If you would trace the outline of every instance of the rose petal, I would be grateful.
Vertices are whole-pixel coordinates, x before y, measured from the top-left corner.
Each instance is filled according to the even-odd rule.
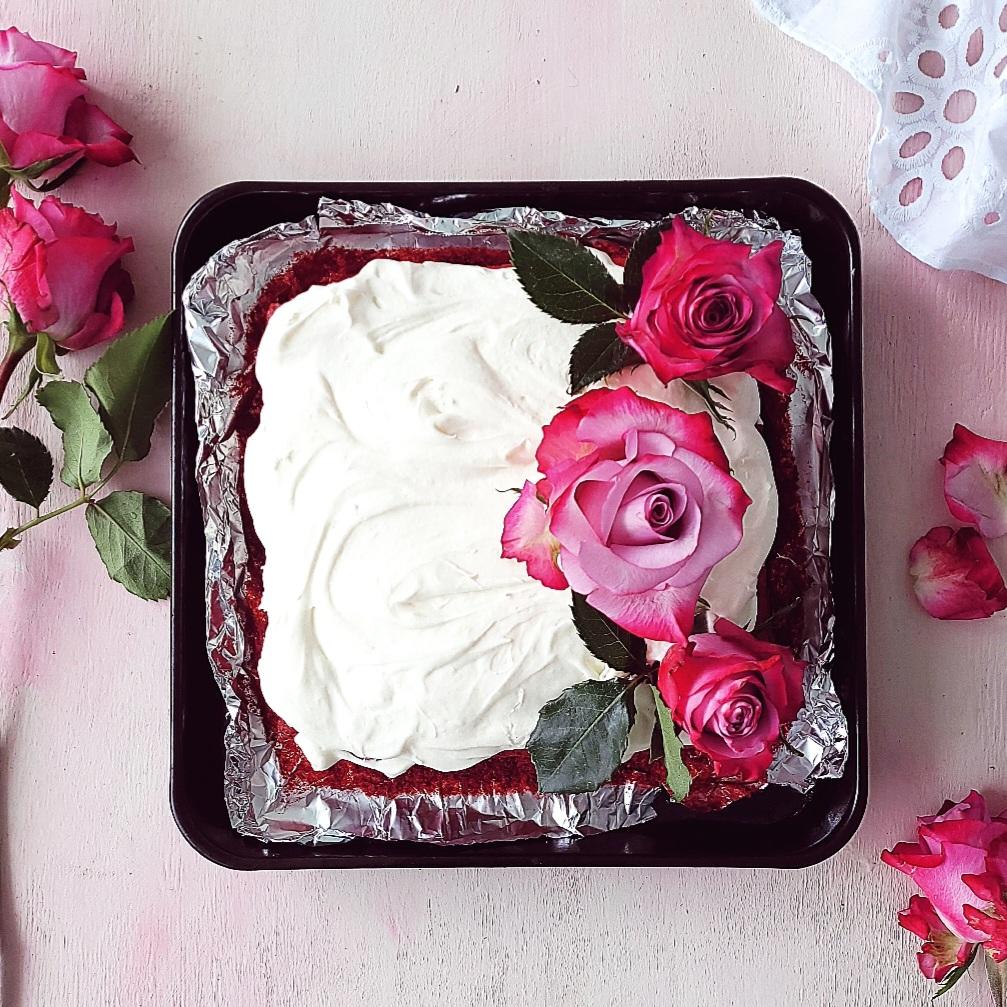
[[[50,43],[36,40],[30,35],[12,27],[0,31],[0,66],[24,62],[42,63],[74,70],[79,77],[84,78],[84,71],[75,67],[77,53]]]
[[[110,167],[114,167],[137,158],[129,146],[133,136],[120,126],[98,107],[81,98],[74,102],[67,111],[65,131],[68,136],[75,138],[83,143],[86,156],[94,162]]]
[[[982,437],[960,424],[955,424],[952,440],[945,447],[941,462],[944,467],[944,493],[949,510],[955,518],[977,528],[985,538],[994,538],[1007,534],[1007,443]]]
[[[945,525],[931,530],[914,544],[909,555],[909,570],[917,598],[926,612],[933,617],[941,619],[967,620],[985,618],[1007,607],[1007,587],[985,543],[975,529],[963,528],[955,531]]]
[[[87,88],[70,69],[35,63],[22,63],[11,66],[0,66],[0,115],[9,128],[16,133],[30,133],[62,136],[67,112],[71,104],[86,93]],[[14,167],[26,166],[15,162]]]
[[[530,575],[548,587],[562,590],[568,586],[566,578],[557,566],[558,544],[549,531],[546,507],[538,497],[535,485],[526,481],[518,499],[505,516],[502,540],[502,556],[519,560],[526,563]]]

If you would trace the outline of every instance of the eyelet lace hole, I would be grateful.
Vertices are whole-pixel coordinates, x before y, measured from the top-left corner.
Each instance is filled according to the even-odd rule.
[[[934,50],[928,50],[921,53],[917,60],[920,71],[925,75],[931,78],[936,79],[940,78],[945,74],[946,65],[944,57],[938,52]]]
[[[965,152],[963,148],[959,146],[955,146],[946,153],[941,163],[941,167],[942,173],[946,179],[950,181],[956,178],[963,168],[965,161]]]
[[[944,107],[944,115],[948,122],[959,124],[966,122],[973,115],[977,103],[975,94],[971,90],[961,89],[951,94]]]
[[[894,111],[901,114],[909,114],[914,113],[920,110],[924,104],[924,98],[911,92],[901,91],[894,94],[892,100],[892,106]]]
[[[917,201],[922,194],[923,188],[923,181],[921,177],[914,177],[905,184],[899,194],[899,201],[902,206],[906,207]]]
[[[959,19],[959,10],[956,4],[951,4],[944,7],[940,12],[938,16],[938,21],[941,27],[945,29],[951,29],[956,25]]]
[[[967,44],[966,55],[966,61],[969,66],[974,66],[978,62],[982,55],[984,50],[984,38],[982,28],[977,28],[971,35]]]
[[[932,137],[930,133],[926,131],[919,131],[908,137],[901,145],[899,151],[900,158],[910,158],[921,152],[930,142]]]

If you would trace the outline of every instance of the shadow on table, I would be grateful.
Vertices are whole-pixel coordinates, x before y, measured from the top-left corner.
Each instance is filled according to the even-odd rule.
[[[0,738],[0,1003],[5,1007],[19,1007],[22,1003],[23,977],[23,946],[13,893],[11,866],[9,808],[8,791],[11,760],[9,756],[11,744],[8,734]]]

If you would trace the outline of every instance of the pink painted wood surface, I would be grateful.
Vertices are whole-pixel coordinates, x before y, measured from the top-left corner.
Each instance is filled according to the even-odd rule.
[[[857,220],[864,242],[872,769],[870,810],[857,840],[829,863],[798,873],[664,870],[231,874],[199,859],[176,832],[168,807],[168,607],[135,600],[105,578],[78,514],[38,530],[0,561],[0,916],[5,974],[3,1005],[478,1005],[659,1003],[798,1007],[924,1004],[927,992],[894,918],[909,885],[877,861],[878,850],[908,832],[912,817],[975,785],[1006,804],[1003,656],[1007,624],[939,625],[919,612],[907,587],[904,556],[914,538],[945,518],[935,463],[956,419],[989,436],[1007,436],[1004,386],[1007,309],[1002,286],[975,276],[938,274],[905,255],[873,220],[866,205],[863,161],[874,118],[871,100],[844,73],[757,18],[744,1],[655,4],[598,0],[483,2],[401,0],[126,4],[99,0],[11,0],[2,16],[36,35],[77,49],[104,106],[136,133],[141,166],[85,170],[65,194],[117,221],[136,241],[137,321],[168,306],[169,244],[185,208],[209,187],[238,178],[652,178],[780,173],[806,176],[833,191]],[[123,474],[119,483],[168,492],[168,439],[162,426],[150,460]],[[948,1005],[982,1002],[965,988]]]

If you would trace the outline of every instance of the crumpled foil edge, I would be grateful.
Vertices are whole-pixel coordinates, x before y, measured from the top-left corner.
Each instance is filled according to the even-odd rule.
[[[240,501],[240,458],[234,426],[239,379],[250,368],[245,322],[266,282],[301,256],[335,240],[345,247],[379,247],[391,238],[400,245],[436,244],[449,234],[477,245],[501,242],[507,227],[522,227],[588,240],[611,239],[626,244],[653,222],[574,217],[527,207],[507,207],[459,217],[436,217],[394,206],[322,198],[317,214],[300,221],[280,224],[225,246],[194,274],[182,295],[182,311],[195,379],[197,440],[196,477],[206,525],[207,652],[226,706],[224,794],[230,820],[238,833],[271,842],[326,843],[361,837],[463,844],[536,837],[569,838],[640,824],[653,817],[660,790],[639,784],[605,785],[593,794],[413,794],[387,798],[319,786],[286,794],[277,759],[245,664],[246,642],[240,613],[247,558]],[[799,654],[809,662],[805,680],[805,703],[769,771],[768,781],[807,792],[817,779],[841,776],[848,751],[848,726],[829,672],[833,651],[833,612],[828,561],[834,490],[828,456],[833,394],[829,336],[823,313],[811,291],[811,265],[796,233],[781,230],[773,219],[738,212],[689,208],[681,214],[687,222],[711,234],[761,247],[775,239],[784,242],[781,304],[793,321],[798,381],[789,409],[813,587],[803,597],[807,635]]]

